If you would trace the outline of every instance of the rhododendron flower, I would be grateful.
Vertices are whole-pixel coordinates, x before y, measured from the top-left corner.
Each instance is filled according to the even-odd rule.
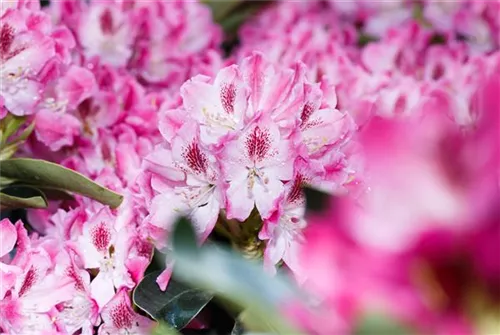
[[[170,223],[174,222],[176,215],[188,215],[193,221],[194,226],[202,240],[206,238],[213,228],[218,217],[222,202],[221,174],[219,164],[214,156],[203,145],[200,141],[199,131],[195,123],[188,123],[179,130],[178,135],[172,142],[172,151],[156,151],[152,158],[160,153],[164,153],[162,160],[167,173],[163,175],[164,181],[158,180],[157,186],[161,194],[152,199],[152,210],[151,223],[169,231]],[[174,169],[170,174],[168,169]]]
[[[86,62],[95,61],[99,64],[128,70],[149,88],[154,90],[165,88],[175,90],[188,78],[197,74],[210,74],[219,69],[222,62],[218,47],[221,41],[221,29],[213,23],[209,9],[196,1],[171,1],[167,3],[160,1],[129,1],[125,3],[118,1],[94,1],[84,4],[74,1],[58,1],[50,5],[49,9],[55,20],[63,22],[72,29],[79,43],[79,50]]]
[[[300,118],[300,131],[301,139],[306,147],[308,152],[308,159],[325,163],[325,153],[334,151],[335,149],[340,150],[350,139],[356,129],[356,125],[349,114],[336,109],[337,100],[334,88],[323,81],[320,86],[306,85],[306,102],[301,111]],[[332,95],[327,95],[330,91]]]
[[[170,248],[164,241],[178,215],[186,215],[192,220],[199,239],[202,243],[213,230],[221,212],[228,219],[234,219],[244,224],[255,207],[266,224],[260,238],[270,241],[265,262],[271,268],[283,258],[295,270],[295,254],[305,222],[303,216],[304,204],[290,199],[287,188],[292,187],[296,162],[301,160],[301,167],[314,184],[323,185],[330,192],[340,191],[348,181],[349,167],[347,155],[343,153],[347,143],[356,130],[356,125],[349,114],[336,109],[335,89],[326,82],[313,83],[306,80],[304,64],[295,64],[290,68],[280,68],[271,63],[261,53],[256,53],[235,64],[224,68],[213,78],[198,76],[185,83],[181,89],[182,102],[167,102],[160,113],[159,127],[165,141],[143,160],[143,172],[138,180],[149,214],[144,221],[152,228],[156,246],[163,250]],[[158,279],[160,286],[165,289],[172,270],[172,263],[167,260],[167,268]],[[156,234],[159,228],[165,234]]]
[[[263,240],[268,240],[264,256],[264,261],[269,268],[273,269],[272,267],[282,259],[287,266],[298,276],[301,276],[298,270],[298,252],[300,247],[304,242],[304,237],[302,232],[305,228],[307,224],[305,217],[305,200],[302,189],[306,181],[303,175],[298,172],[292,181],[288,182],[285,186],[285,190],[277,211],[270,216],[264,223],[263,229],[259,232],[259,237]]]
[[[112,3],[108,4],[97,2],[88,8],[89,9],[80,20],[79,33],[79,39],[83,49],[84,54],[90,59],[98,56],[103,63],[119,67],[125,66],[132,53],[132,47],[133,37],[132,33],[133,26],[128,14],[125,13],[117,6]]]
[[[143,316],[136,313],[132,308],[130,299],[126,288],[121,288],[114,296],[104,307],[101,313],[103,323],[99,328],[99,334],[112,335],[116,334],[139,335],[150,334],[153,325],[153,321]]]
[[[332,198],[329,207],[321,213],[307,216],[310,229],[306,231],[306,242],[300,253],[302,271],[309,274],[305,287],[314,295],[320,297],[331,313],[341,313],[346,321],[358,311],[375,308],[412,325],[423,333],[461,333],[492,332],[483,306],[496,306],[499,274],[498,254],[494,249],[499,246],[488,237],[498,236],[499,222],[497,205],[500,194],[498,163],[500,155],[498,136],[492,136],[499,123],[499,105],[495,97],[500,86],[499,79],[492,75],[480,85],[474,97],[472,108],[476,116],[475,127],[463,129],[442,110],[427,104],[421,113],[411,118],[386,120],[376,117],[359,134],[361,154],[366,160],[365,181],[370,188],[356,200],[351,197]],[[352,286],[363,289],[362,295],[351,295]],[[332,326],[338,329],[339,325],[331,321]],[[470,318],[471,312],[478,317]]]
[[[68,254],[61,255],[64,257],[58,259],[58,263],[55,268],[59,267],[63,274],[73,280],[75,292],[71,298],[60,304],[57,308],[59,312],[57,316],[58,327],[65,330],[69,334],[82,329],[82,334],[92,334],[93,327],[96,323],[98,315],[98,306],[95,300],[91,298],[90,285],[90,276],[88,272],[76,266],[74,259]]]
[[[316,86],[305,81],[303,65],[297,65],[293,68],[280,71],[265,60],[261,54],[256,54],[243,60],[241,65],[232,65],[222,70],[213,81],[206,77],[195,77],[182,87],[183,107],[187,114],[183,116],[199,124],[199,139],[221,164],[222,174],[218,178],[227,182],[225,207],[228,217],[246,220],[255,204],[263,218],[269,215],[283,191],[283,182],[292,178],[294,160],[299,154],[298,146],[306,145],[306,159],[318,159],[332,150],[340,150],[354,129],[354,124],[348,114],[340,112],[334,108],[336,102],[334,93],[329,85]],[[151,155],[147,169],[155,175],[159,174],[172,181],[180,181],[183,177],[169,163],[169,150],[175,150],[175,134],[180,131],[182,116],[179,108],[163,112],[163,116],[172,121],[167,129],[162,126],[167,121],[160,121],[162,132],[170,144]],[[156,198],[152,218],[162,203]],[[160,193],[158,184],[154,178],[150,183]],[[325,134],[318,141],[316,132],[320,131]],[[215,210],[210,217],[216,220]]]
[[[99,90],[93,91],[92,95],[78,104],[77,108],[69,113],[57,113],[42,111],[37,122],[41,130],[36,132],[39,139],[42,134],[47,136],[43,139],[53,138],[59,141],[52,143],[51,149],[63,149],[54,154],[54,159],[92,178],[96,178],[105,174],[114,175],[118,182],[112,188],[120,191],[125,187],[134,187],[135,180],[140,170],[141,160],[146,154],[150,152],[159,135],[155,124],[156,118],[156,105],[155,97],[147,94],[142,86],[131,76],[105,66],[94,69]],[[49,122],[56,119],[67,122],[65,126],[57,127],[51,126]],[[59,129],[64,134],[74,134],[70,141],[65,141],[68,137],[60,137]],[[34,141],[30,143],[34,152],[39,152],[39,145]],[[64,156],[64,151],[71,151],[72,155]]]
[[[292,179],[294,157],[293,153],[294,149],[289,141],[281,139],[279,129],[269,121],[265,120],[260,121],[250,124],[238,139],[230,142],[226,145],[222,154],[222,166],[228,185],[226,210],[228,218],[235,218],[243,222],[250,214],[255,205],[263,218],[268,217],[284,189],[282,181],[286,181]]]
[[[498,48],[498,33],[494,21],[489,18],[489,12],[494,11],[498,4],[494,2],[484,1],[464,1],[444,2],[432,0],[427,0],[423,8],[423,15],[432,25],[439,32],[451,34],[460,34],[472,49],[477,52],[488,52]]]
[[[63,74],[58,80],[47,86],[44,95],[44,100],[39,106],[40,111],[35,115],[35,133],[38,140],[47,146],[53,151],[57,151],[63,147],[72,145],[82,131],[82,122],[74,115],[74,111],[78,105],[91,96],[96,89],[96,81],[94,75],[86,69],[73,65],[66,69],[59,69]]]
[[[316,1],[307,2],[277,2],[260,12],[243,25],[240,31],[241,44],[236,56],[240,58],[246,57],[256,50],[265,53],[266,57],[277,64],[288,66],[300,60],[307,64],[310,72],[314,74],[313,80],[321,79],[319,73],[319,62],[323,55],[327,54],[330,49],[342,49],[350,53],[356,53],[354,46],[358,38],[358,33],[353,24],[340,19],[335,20],[338,14],[322,2]],[[268,29],[270,25],[274,29]]]
[[[156,282],[161,290],[168,291],[175,264],[182,268],[171,240],[175,222],[182,216],[191,220],[198,245],[221,238],[247,258],[262,258],[265,271],[290,275],[304,295],[305,305],[290,304],[278,310],[309,334],[354,333],[359,317],[376,309],[425,333],[490,333],[486,305],[498,305],[500,270],[498,252],[500,181],[500,113],[498,101],[500,62],[500,6],[497,1],[463,0],[446,3],[434,0],[273,2],[264,6],[218,6],[201,1],[79,0],[42,1],[34,0],[6,0],[0,5],[0,149],[5,156],[18,147],[18,157],[45,159],[69,168],[122,195],[121,206],[111,208],[79,195],[81,184],[71,188],[71,196],[52,190],[61,180],[45,186],[43,176],[34,175],[48,208],[27,210],[25,221],[0,220],[0,332],[11,334],[149,334],[156,321],[144,316],[156,314],[130,296],[142,280],[148,280],[153,253],[160,252],[164,258]],[[308,208],[302,187],[312,187],[333,196],[326,209]],[[254,9],[259,9],[236,32],[231,28],[241,14]],[[5,185],[12,180],[1,177],[2,217],[15,217],[18,212],[4,212]],[[25,181],[16,177],[15,191],[25,191]]]
[[[99,272],[90,285],[93,299],[95,299],[101,309],[114,295],[114,288],[119,288],[123,286],[129,287],[133,287],[134,283],[131,278],[125,263],[127,255],[129,240],[132,237],[124,227],[118,231],[114,227],[115,218],[105,206],[102,209],[90,218],[90,222],[86,223],[83,228],[83,233],[78,240],[78,248],[83,259],[85,268],[90,269],[99,269]]]
[[[4,219],[0,221],[0,259],[9,258],[9,254],[13,249],[16,243],[17,237],[17,232],[15,226],[8,219]],[[14,285],[16,278],[16,276],[20,274],[21,269],[15,266],[0,262],[0,298],[4,299],[5,295]]]
[[[20,116],[32,114],[36,111],[35,107],[41,99],[40,94],[43,90],[45,82],[43,72],[44,67],[52,57],[56,57],[55,42],[50,35],[50,19],[43,12],[24,9],[7,8],[2,14],[1,19],[2,23],[0,29],[0,47],[1,55],[0,76],[2,83],[1,94],[4,106],[10,113]]]
[[[202,140],[208,144],[219,144],[222,139],[232,131],[237,131],[243,128],[247,106],[248,93],[242,80],[241,75],[236,66],[233,66],[220,71],[212,84],[208,83],[209,78],[200,77],[196,77],[187,82],[181,89],[184,107],[189,112],[191,117],[200,123],[200,135]]]
[[[21,271],[15,275],[15,283],[7,292],[0,303],[2,316],[0,323],[1,328],[15,334],[34,334],[44,330],[55,329],[52,319],[56,312],[55,306],[59,303],[70,299],[74,291],[71,279],[57,274],[53,269],[54,261],[51,254],[42,245],[38,246],[32,244],[21,221],[16,224],[17,235],[16,254],[9,265],[19,267]]]

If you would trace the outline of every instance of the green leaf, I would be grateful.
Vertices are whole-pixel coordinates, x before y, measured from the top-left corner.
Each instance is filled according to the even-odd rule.
[[[402,324],[381,314],[377,313],[369,313],[364,316],[359,322],[355,328],[353,335],[411,335],[413,332]]]
[[[262,264],[257,264],[244,259],[240,255],[225,249],[211,245],[207,245],[198,253],[194,254],[190,249],[175,241],[175,237],[182,235],[174,230],[174,245],[182,247],[174,247],[173,256],[175,263],[174,277],[194,287],[198,287],[215,293],[234,308],[246,310],[245,319],[245,325],[250,332],[254,326],[259,331],[267,331],[277,334],[300,334],[280,314],[280,309],[293,301],[296,302],[300,299],[297,293],[283,276],[270,277],[262,268]]]
[[[158,325],[153,328],[151,335],[180,335],[180,333],[178,332],[173,328],[169,326],[162,322],[159,322]]]
[[[8,138],[14,134],[25,121],[25,117],[16,116],[11,114],[8,114],[2,121],[2,144],[7,142]]]
[[[261,8],[257,3],[256,5],[250,6],[243,8],[220,20],[220,24],[225,33],[230,35],[231,33],[236,34],[241,25],[246,22],[249,18],[257,13]]]
[[[212,10],[212,14],[215,22],[219,22],[241,4],[242,0],[202,0],[202,2],[208,6]]]
[[[47,201],[43,193],[39,190],[35,188],[27,187],[10,187],[2,189],[0,193],[0,208],[3,209],[37,208],[46,208],[48,205]]]
[[[33,131],[35,127],[35,122],[33,121],[29,126],[24,129],[22,133],[14,140],[14,142],[19,144],[19,143],[24,141],[30,136]]]
[[[162,271],[156,271],[145,276],[136,288],[133,295],[134,303],[156,320],[165,322],[176,329],[182,329],[193,320],[210,301],[213,297],[213,294],[197,289],[188,287],[174,280],[170,280],[169,284],[164,292],[159,289],[156,279]]]
[[[198,255],[198,246],[195,232],[191,223],[186,217],[180,217],[174,225],[173,232],[171,236],[172,240],[172,245],[174,249],[180,250],[184,253],[190,253],[193,255]]]
[[[6,146],[2,147],[2,148],[0,151],[0,162],[2,162],[6,160],[11,158],[16,152],[18,148],[19,145],[15,143],[14,144],[10,144]]]
[[[24,184],[68,191],[80,194],[93,199],[114,208],[118,207],[123,200],[122,196],[97,184],[81,174],[77,172],[47,161],[34,159],[22,158],[16,158],[2,161],[1,166],[1,173],[3,177],[14,179]]]

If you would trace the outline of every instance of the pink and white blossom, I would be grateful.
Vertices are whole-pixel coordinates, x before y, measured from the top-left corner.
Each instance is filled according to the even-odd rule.
[[[150,333],[154,322],[143,316],[136,313],[132,308],[128,290],[122,287],[104,307],[101,313],[103,323],[99,328],[98,334],[109,335],[117,334],[138,335],[145,335]]]
[[[228,185],[227,190],[226,211],[228,218],[243,221],[248,217],[255,206],[263,218],[267,218],[275,206],[284,189],[283,181],[292,180],[294,156],[293,144],[289,141],[281,138],[279,128],[268,120],[262,119],[248,125],[246,130],[236,139],[227,143],[221,155],[222,167],[225,179]]]

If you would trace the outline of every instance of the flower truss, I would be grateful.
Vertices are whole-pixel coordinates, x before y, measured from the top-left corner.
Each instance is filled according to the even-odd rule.
[[[294,253],[303,228],[304,201],[300,187],[306,184],[328,185],[330,193],[340,191],[349,180],[350,171],[348,153],[343,149],[356,127],[350,115],[337,109],[334,89],[325,82],[313,84],[306,79],[303,64],[297,64],[291,69],[280,70],[257,53],[246,58],[239,64],[225,67],[213,78],[197,75],[181,87],[182,104],[173,109],[165,109],[160,112],[160,131],[165,139],[145,159],[141,185],[147,200],[148,211],[147,224],[168,232],[179,214],[191,217],[201,242],[212,232],[222,209],[226,218],[243,222],[249,218],[254,206],[264,221],[263,238],[272,240],[265,258],[274,265],[286,254],[286,258],[294,266]]]
[[[43,6],[36,0],[4,0],[0,6],[0,163],[42,158],[72,170],[122,196],[120,206],[111,207],[82,196],[90,192],[70,194],[60,191],[63,177],[48,186],[40,182],[41,170],[25,185],[21,179],[0,175],[0,334],[37,335],[150,334],[161,318],[133,299],[137,287],[151,277],[154,296],[167,295],[175,265],[172,236],[179,218],[184,217],[191,221],[199,245],[223,241],[231,250],[255,261],[275,279],[285,274],[305,298],[278,311],[306,334],[353,334],[366,312],[379,311],[419,334],[492,334],[498,331],[500,296],[500,220],[498,206],[500,202],[500,106],[497,99],[500,91],[500,3],[486,0],[302,1],[271,1],[53,0]],[[324,208],[313,202],[304,188],[320,190],[329,197]],[[189,318],[189,327],[209,327],[210,312]],[[18,198],[14,190],[25,187],[44,196]],[[20,198],[26,211],[12,211],[6,204]]]

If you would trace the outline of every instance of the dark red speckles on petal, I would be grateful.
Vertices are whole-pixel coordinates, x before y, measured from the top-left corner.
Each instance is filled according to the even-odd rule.
[[[85,291],[85,287],[82,279],[80,275],[79,275],[74,267],[75,266],[71,266],[67,268],[66,272],[67,276],[73,279],[75,289],[81,291]]]
[[[235,113],[234,112],[234,106],[236,98],[236,88],[235,86],[232,82],[231,84],[227,84],[222,86],[220,94],[220,97],[222,105],[226,113],[231,114]]]
[[[121,302],[111,307],[111,311],[110,313],[113,324],[115,328],[120,329],[127,329],[132,328],[134,319],[134,315],[131,309],[125,301],[121,301]]]
[[[114,23],[113,21],[113,17],[110,9],[105,9],[103,13],[101,14],[100,19],[100,25],[101,29],[104,34],[112,34],[114,30],[113,27]]]
[[[299,201],[303,199],[303,191],[302,189],[305,183],[306,179],[303,175],[299,173],[295,178],[293,181],[293,184],[287,197],[287,202],[292,203]]]
[[[110,229],[106,226],[104,222],[101,222],[100,224],[95,227],[91,230],[91,236],[92,242],[98,251],[107,251],[110,243],[111,241],[111,233]]]
[[[267,156],[270,151],[271,147],[271,141],[269,132],[266,129],[262,130],[257,125],[253,130],[247,137],[245,142],[245,146],[247,151],[248,156],[251,160],[258,161],[263,159]]]
[[[302,124],[305,124],[309,119],[311,115],[314,111],[314,107],[310,102],[306,103],[302,110],[300,118],[302,122]]]
[[[19,291],[19,296],[23,295],[31,289],[37,280],[38,279],[38,275],[36,271],[32,266],[29,271],[28,271],[26,275]]]
[[[9,25],[7,24],[3,24],[1,29],[0,32],[0,52],[3,58],[10,53],[10,49],[12,45],[12,43],[14,39],[14,32],[13,28]]]
[[[137,255],[143,257],[148,258],[152,255],[153,251],[153,246],[151,243],[144,241],[138,239],[136,243]]]
[[[197,142],[193,141],[192,143],[185,148],[182,155],[190,169],[196,173],[205,173],[208,168],[208,160],[205,154],[201,151],[199,146]]]

